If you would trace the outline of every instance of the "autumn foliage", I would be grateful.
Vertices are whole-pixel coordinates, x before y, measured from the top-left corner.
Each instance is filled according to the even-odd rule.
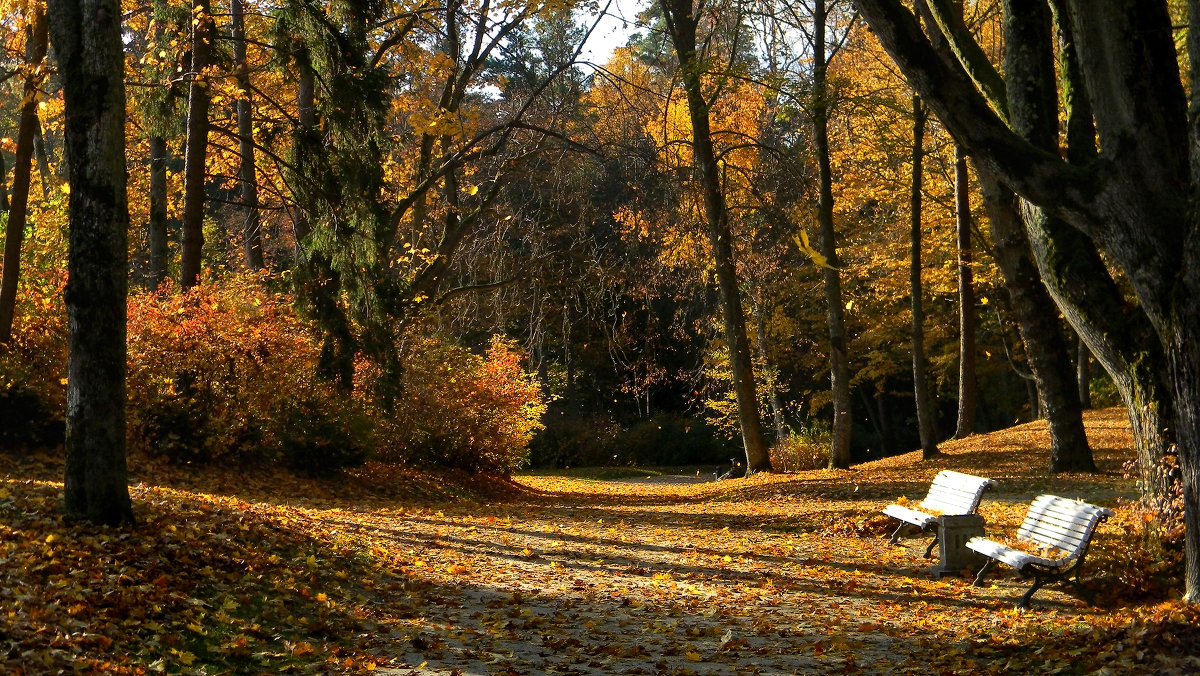
[[[291,296],[270,290],[280,282],[263,274],[230,275],[182,293],[138,293],[129,298],[127,413],[132,452],[179,462],[232,464],[283,463],[304,471],[317,472],[357,463],[370,456],[407,463],[433,463],[474,471],[508,473],[525,462],[531,437],[540,427],[544,405],[539,384],[523,369],[521,354],[511,342],[495,339],[483,356],[430,335],[413,337],[402,382],[385,389],[377,368],[360,359],[358,382],[352,392],[344,392],[319,375],[320,341],[312,326],[294,311]],[[0,349],[0,417],[0,446],[52,445],[61,439],[66,386],[66,333],[61,291],[66,275],[49,271],[30,276],[21,304],[21,323],[12,344]]]
[[[400,415],[392,418],[384,413],[380,402],[375,402],[381,432],[389,441],[381,445],[381,455],[386,458],[406,459],[475,471],[504,474],[512,472],[527,461],[529,443],[535,433],[543,427],[541,420],[545,407],[540,386],[534,377],[521,367],[522,355],[514,343],[496,337],[483,357],[459,346],[432,339],[421,339],[406,357],[403,390],[392,405]]]

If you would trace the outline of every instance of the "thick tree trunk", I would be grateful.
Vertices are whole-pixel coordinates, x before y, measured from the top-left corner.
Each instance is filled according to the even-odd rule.
[[[995,258],[1002,272],[1025,349],[1027,360],[1037,386],[1037,408],[1041,408],[1048,419],[1051,443],[1050,454],[1050,472],[1096,471],[1082,419],[1082,412],[1076,394],[1068,341],[1052,299],[1042,283],[1032,257],[1027,236],[1016,203],[1016,197],[985,170],[977,173],[990,218],[995,246]]]
[[[151,290],[157,290],[167,278],[169,261],[168,240],[168,211],[167,164],[169,160],[169,154],[166,138],[155,134],[149,139],[150,169],[148,238],[149,248],[149,286]]]
[[[242,93],[236,101],[236,114],[238,126],[239,154],[240,158],[239,175],[243,215],[243,246],[246,264],[251,270],[261,270],[264,266],[261,231],[253,126],[251,91],[245,31],[243,0],[231,0],[231,25],[233,37],[234,58],[238,88]]]
[[[911,337],[913,360],[914,393],[920,445],[923,459],[929,459],[939,455],[933,421],[934,415],[929,391],[924,344],[924,321],[922,271],[922,207],[924,140],[924,132],[927,114],[917,95],[912,98],[913,123],[912,170],[910,197],[910,239],[911,245],[910,268],[910,290],[912,321]]]
[[[833,414],[829,467],[834,468],[845,468],[849,466],[852,429],[851,406],[851,392],[840,276],[833,211],[832,180],[828,134],[828,120],[832,103],[827,80],[826,43],[826,25],[827,13],[826,0],[817,0],[814,6],[813,21],[813,58],[814,62],[812,114],[814,131],[813,144],[818,166],[819,191],[817,212],[821,253],[829,265],[822,269],[830,340],[831,395],[834,409]]]
[[[973,254],[971,239],[971,220],[967,164],[961,146],[955,146],[955,193],[958,264],[959,330],[959,379],[956,437],[963,438],[974,433],[977,403],[976,354],[976,317],[972,262]]]
[[[0,345],[11,341],[20,271],[20,259],[27,217],[35,134],[40,125],[37,113],[40,88],[44,79],[43,62],[46,56],[48,39],[45,17],[39,5],[35,3],[30,5],[32,14],[27,32],[26,61],[28,72],[22,91],[22,104],[18,127],[11,201],[9,205],[3,259],[3,273],[0,279]]]
[[[68,388],[65,478],[65,510],[68,518],[113,525],[133,521],[127,482],[124,407],[125,403],[127,259],[128,208],[126,196],[124,62],[120,3],[116,0],[50,0],[49,9],[50,26],[64,95],[64,142],[69,184],[69,278],[65,294],[69,328]]]
[[[761,428],[757,392],[735,265],[731,229],[710,129],[709,106],[702,92],[701,65],[697,52],[697,26],[700,18],[693,14],[691,0],[660,0],[666,22],[680,65],[681,76],[687,97],[693,138],[693,160],[702,188],[721,302],[740,423],[749,471],[771,471],[770,459]]]
[[[187,289],[199,283],[202,269],[202,256],[204,241],[203,226],[205,207],[205,183],[211,94],[204,70],[211,62],[213,23],[208,0],[197,0],[192,25],[187,124],[185,150],[180,277],[182,288]]]

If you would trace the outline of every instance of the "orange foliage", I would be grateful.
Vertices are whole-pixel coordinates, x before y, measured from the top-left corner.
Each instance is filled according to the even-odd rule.
[[[376,415],[381,422],[381,434],[391,437],[382,446],[384,456],[411,458],[468,470],[506,474],[520,467],[528,458],[528,445],[534,433],[542,428],[541,418],[546,408],[540,387],[534,376],[522,369],[520,352],[511,341],[494,338],[486,356],[477,355],[461,347],[431,339],[421,340],[407,356],[403,391],[394,406],[405,414],[385,423],[389,416]]]
[[[293,313],[288,297],[266,291],[260,275],[228,276],[217,284],[205,285],[177,295],[139,294],[129,300],[128,400],[130,436],[133,447],[176,459],[206,461],[234,455],[266,459],[286,458],[309,468],[343,464],[363,457],[368,446],[359,405],[316,376],[319,348],[310,328]]]

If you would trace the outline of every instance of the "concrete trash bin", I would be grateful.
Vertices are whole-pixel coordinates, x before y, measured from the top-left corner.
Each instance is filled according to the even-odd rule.
[[[974,537],[983,536],[985,522],[982,516],[975,514],[967,515],[945,515],[938,518],[939,563],[932,571],[935,577],[939,578],[949,575],[956,575],[965,569],[975,569],[982,565],[982,557],[966,547],[966,542]]]

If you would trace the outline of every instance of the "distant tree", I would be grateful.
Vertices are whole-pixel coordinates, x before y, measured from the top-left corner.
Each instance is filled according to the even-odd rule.
[[[708,225],[729,353],[741,432],[749,471],[770,471],[771,464],[762,430],[757,391],[740,289],[735,265],[732,233],[719,165],[712,140],[710,115],[711,95],[704,92],[703,77],[705,67],[699,47],[698,29],[704,16],[705,3],[693,4],[692,0],[660,0],[663,17],[677,57],[691,124],[693,160],[704,195],[704,210]]]
[[[910,242],[911,246],[910,263],[910,284],[912,323],[911,333],[915,403],[918,425],[919,440],[923,459],[929,459],[939,454],[935,432],[933,408],[929,388],[925,350],[922,269],[922,186],[925,126],[927,113],[918,96],[912,97],[913,129],[911,166],[912,170],[910,201]]]
[[[182,287],[186,289],[200,283],[204,240],[203,225],[206,199],[205,184],[207,173],[208,139],[210,126],[209,111],[211,100],[210,84],[205,69],[211,65],[214,33],[213,20],[208,0],[198,0],[190,25],[190,58],[185,75],[188,85],[187,124],[185,155],[180,273]]]
[[[47,28],[43,9],[40,3],[32,3],[25,28],[26,40],[25,72],[18,129],[11,200],[7,208],[8,213],[3,260],[3,275],[0,279],[0,345],[11,341],[20,271],[22,243],[26,227],[35,137],[39,128],[38,107],[42,84],[45,78],[44,62],[47,51]]]
[[[65,510],[68,518],[112,525],[133,521],[128,485],[125,446],[126,303],[128,210],[126,193],[124,61],[120,3],[116,0],[51,0],[48,4],[49,29],[55,49],[64,97],[64,143],[70,190],[68,208],[70,224],[68,270],[69,276],[65,294],[69,327],[68,387],[65,482]]]

